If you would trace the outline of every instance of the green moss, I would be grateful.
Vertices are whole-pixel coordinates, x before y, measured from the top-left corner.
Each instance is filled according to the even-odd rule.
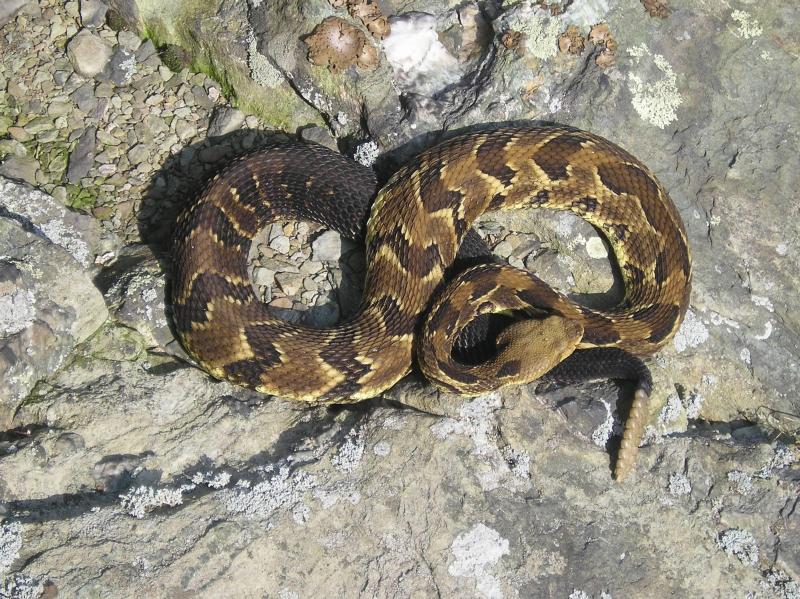
[[[112,8],[107,11],[106,16],[106,22],[109,27],[113,30],[118,32],[126,28],[126,23],[124,19],[117,11]]]
[[[72,209],[86,213],[90,212],[97,202],[98,194],[96,190],[73,184],[66,184],[67,196],[66,205]]]
[[[167,44],[160,49],[159,52],[160,57],[164,65],[174,72],[180,72],[183,68],[190,67],[191,63],[191,58],[188,52],[179,46],[174,44]]]
[[[222,26],[217,15],[221,0],[184,0],[166,5],[156,0],[141,0],[139,4],[140,14],[140,30],[145,38],[150,39],[161,52],[162,62],[172,70],[178,72],[187,65],[191,71],[205,74],[219,85],[221,91],[232,104],[247,113],[256,115],[270,127],[285,129],[293,129],[302,124],[316,123],[324,124],[319,114],[306,105],[285,83],[274,89],[263,88],[254,82],[250,76],[249,67],[232,59],[231,49],[226,46],[222,36],[215,35],[216,28]],[[332,95],[337,85],[332,78],[326,86]]]

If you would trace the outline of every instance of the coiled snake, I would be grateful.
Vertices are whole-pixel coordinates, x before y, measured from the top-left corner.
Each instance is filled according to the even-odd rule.
[[[422,372],[440,388],[470,396],[509,384],[527,383],[544,375],[565,381],[601,376],[634,379],[638,385],[615,470],[618,480],[630,470],[643,429],[651,382],[648,370],[636,356],[651,356],[675,334],[686,310],[690,291],[691,264],[685,231],[677,210],[654,175],[636,158],[603,138],[568,127],[514,127],[457,136],[425,151],[399,170],[378,193],[369,212],[376,185],[372,171],[315,144],[278,144],[241,158],[210,182],[197,202],[179,218],[175,238],[172,300],[175,328],[188,353],[213,376],[266,393],[308,402],[353,402],[380,395],[410,371],[415,353]],[[472,265],[443,290],[443,281],[475,219],[485,211],[538,206],[574,212],[601,231],[612,248],[625,285],[624,301],[605,313],[580,306],[526,272],[495,264]],[[267,223],[281,218],[317,221],[353,239],[366,239],[367,271],[362,304],[353,319],[322,331],[276,319],[255,295],[246,264],[252,239]],[[478,315],[497,313],[533,316],[515,321],[498,335],[494,355],[479,364],[456,360],[452,350],[463,328]]]

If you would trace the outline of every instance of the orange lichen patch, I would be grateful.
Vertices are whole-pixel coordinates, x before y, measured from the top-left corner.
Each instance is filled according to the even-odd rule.
[[[390,27],[387,18],[382,12],[378,4],[373,0],[328,0],[332,6],[337,8],[346,7],[351,16],[360,20],[374,38],[383,39],[390,33]]]
[[[591,28],[588,38],[591,43],[602,47],[601,52],[596,56],[595,61],[598,66],[602,68],[608,68],[612,66],[616,63],[616,52],[618,45],[616,41],[611,34],[609,26],[605,23],[600,23]]]
[[[669,12],[667,4],[667,0],[641,0],[644,7],[650,16],[664,19],[668,16]]]
[[[581,54],[585,46],[584,38],[582,36],[578,27],[574,25],[570,25],[564,33],[559,38],[558,42],[559,50],[563,53],[567,53],[575,55]]]
[[[364,68],[374,68],[379,62],[377,50],[359,28],[338,17],[328,17],[313,30],[312,34],[305,38],[305,42],[309,49],[308,58],[315,65],[326,66],[332,71],[345,69],[352,65]]]
[[[521,89],[521,93],[523,100],[533,103],[535,98],[534,97],[537,92],[545,82],[545,77],[538,73],[532,80],[524,84]]]
[[[520,31],[508,30],[503,33],[501,38],[501,42],[505,48],[512,50],[520,49],[523,39],[523,35]]]

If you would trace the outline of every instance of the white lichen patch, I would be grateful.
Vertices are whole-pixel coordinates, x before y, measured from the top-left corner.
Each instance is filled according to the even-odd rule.
[[[738,470],[728,471],[727,478],[733,489],[739,494],[746,495],[753,491],[752,477],[746,473]]]
[[[690,494],[692,489],[691,484],[687,476],[681,473],[674,473],[670,475],[668,489],[670,495],[678,497]]]
[[[216,473],[208,471],[210,472],[200,472],[196,473],[192,476],[191,480],[194,485],[204,485],[213,489],[220,489],[226,487],[230,482],[231,478],[231,474],[225,471],[221,471]]]
[[[0,599],[40,599],[43,597],[44,589],[42,582],[23,573],[15,573],[4,580],[0,586]]]
[[[673,341],[676,352],[680,353],[689,348],[695,348],[707,341],[709,333],[707,328],[691,309],[687,311],[683,322],[676,334]]]
[[[659,423],[663,426],[673,423],[679,419],[683,410],[683,406],[677,393],[673,393],[668,396],[666,403],[659,414],[658,419]]]
[[[605,448],[609,440],[613,434],[621,432],[621,423],[614,415],[613,411],[610,404],[604,400],[601,400],[606,410],[606,417],[603,423],[592,432],[592,441],[597,447]]]
[[[743,564],[754,566],[758,563],[759,551],[757,543],[754,537],[748,532],[737,529],[730,529],[720,533],[717,539],[717,546],[724,550],[726,554],[737,557]]]
[[[5,574],[8,570],[13,562],[19,557],[19,552],[22,546],[21,526],[18,522],[0,523],[0,574]]]
[[[476,475],[483,490],[490,491],[502,486],[515,490],[521,490],[530,486],[527,475],[522,478],[512,469],[517,466],[516,462],[507,459],[509,449],[499,447],[496,413],[501,406],[500,394],[493,392],[464,403],[460,410],[458,419],[444,418],[429,428],[436,439],[445,440],[454,434],[469,437],[473,444],[473,453],[482,461]]]
[[[36,297],[32,290],[17,289],[13,289],[13,293],[4,294],[0,294],[0,338],[16,334],[30,326],[33,322],[36,316],[36,312],[35,305]]]
[[[752,365],[751,353],[749,349],[745,347],[741,349],[739,354],[740,360],[748,366]]]
[[[332,460],[332,464],[338,471],[349,473],[356,469],[360,464],[364,454],[365,448],[365,431],[363,427],[359,429],[354,429],[349,432],[344,442],[339,448],[336,454]]]
[[[409,12],[389,20],[391,29],[390,33],[382,42],[383,51],[394,72],[398,84],[405,90],[424,95],[430,95],[460,80],[463,74],[461,67],[456,57],[451,54],[440,41],[436,28],[436,19],[430,14],[418,12]]]
[[[283,79],[282,75],[270,62],[264,55],[259,52],[257,42],[252,32],[251,32],[248,38],[248,64],[251,74],[252,79],[260,86],[270,89],[278,87],[281,83]]]
[[[661,54],[652,54],[645,44],[641,44],[630,49],[628,53],[638,71],[628,73],[628,87],[632,95],[632,105],[642,119],[662,129],[677,119],[676,109],[684,101],[677,88],[677,78],[671,66]]]
[[[380,154],[379,148],[376,142],[372,141],[368,141],[359,145],[356,149],[353,157],[355,161],[365,166],[370,167],[374,164]]]
[[[501,537],[499,533],[483,524],[479,523],[470,530],[456,537],[450,547],[453,559],[448,569],[450,575],[458,577],[474,577],[476,590],[482,596],[488,599],[502,599],[503,595],[500,581],[492,572],[493,568],[501,558],[509,553],[509,541]]]
[[[147,486],[141,486],[132,489],[127,493],[120,496],[122,509],[130,515],[138,519],[143,519],[149,511],[163,506],[174,507],[183,503],[182,490],[165,488],[157,489]]]
[[[695,390],[689,394],[686,403],[686,414],[688,419],[695,419],[699,417],[703,405],[705,401],[705,397]]]
[[[391,450],[391,444],[385,441],[380,441],[373,446],[373,452],[376,456],[383,457],[388,456]]]
[[[317,485],[315,477],[303,472],[291,472],[288,466],[284,466],[270,478],[249,487],[239,485],[235,488],[221,491],[222,499],[228,510],[232,512],[255,518],[268,518],[274,515],[280,509],[291,510],[302,504],[305,493]]]
[[[774,453],[768,462],[755,476],[759,478],[768,478],[776,470],[780,470],[789,466],[797,461],[798,457],[792,449],[782,444],[778,444],[775,448]]]
[[[756,306],[763,307],[770,312],[774,312],[774,307],[771,301],[768,297],[757,295],[750,295],[751,300]]]
[[[744,39],[751,39],[760,35],[763,33],[763,29],[757,20],[753,16],[746,12],[739,10],[735,10],[731,13],[731,17],[738,25],[735,31],[736,35]]]
[[[544,60],[552,57],[556,55],[558,51],[558,45],[557,41],[562,29],[562,25],[559,19],[537,14],[520,25],[520,31],[526,36],[525,47],[528,52],[537,58]]]

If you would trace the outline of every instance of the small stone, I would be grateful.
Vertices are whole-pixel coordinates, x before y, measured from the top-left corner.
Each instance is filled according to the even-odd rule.
[[[273,308],[286,309],[292,309],[293,303],[291,299],[287,297],[279,297],[281,298],[276,298],[272,300],[268,305]]]
[[[138,62],[143,63],[147,60],[152,56],[156,54],[157,50],[152,40],[148,39],[141,43],[135,51],[135,57]]]
[[[94,161],[96,146],[96,139],[97,131],[95,127],[89,127],[83,132],[69,158],[67,173],[67,180],[71,183],[76,184],[87,175]]]
[[[303,286],[304,276],[298,273],[281,272],[275,274],[275,281],[282,291],[288,296],[292,296],[298,293]]]
[[[14,139],[20,142],[26,142],[32,140],[33,136],[23,128],[14,126],[16,127],[9,127],[8,132]]]
[[[179,121],[176,125],[175,131],[178,136],[180,140],[185,141],[193,137],[197,134],[197,124],[186,121]]]
[[[71,103],[65,99],[63,100],[55,100],[48,105],[47,112],[49,116],[56,117],[67,115],[71,111],[72,107]]]
[[[130,49],[118,45],[106,67],[105,72],[110,79],[118,86],[128,85],[131,81],[136,71],[136,61],[134,52]]]
[[[493,252],[494,253],[501,257],[508,259],[511,254],[513,250],[512,245],[508,242],[504,240],[499,243],[494,247]]]
[[[36,186],[36,174],[40,165],[33,157],[12,155],[6,157],[4,161],[0,164],[0,176],[12,179],[21,180]]]
[[[137,165],[147,160],[150,156],[152,152],[145,144],[138,143],[127,152],[128,159],[132,165]]]
[[[120,46],[134,52],[138,49],[142,42],[138,35],[132,31],[122,30],[117,33],[117,39]]]
[[[109,220],[113,216],[114,212],[113,208],[110,206],[97,206],[92,209],[92,215],[99,220]]]
[[[210,122],[208,130],[208,137],[214,137],[221,136],[234,131],[240,129],[244,123],[245,119],[244,113],[240,110],[228,107],[221,107],[215,110]]]
[[[587,240],[586,247],[587,254],[592,258],[599,259],[606,258],[608,254],[606,247],[602,240],[599,236],[594,236]]]
[[[54,126],[52,118],[41,116],[43,117],[37,117],[27,123],[24,127],[25,131],[32,134],[35,134],[52,129]]]
[[[290,247],[290,242],[289,238],[283,235],[279,235],[281,236],[276,237],[269,242],[269,246],[274,250],[279,253],[284,254],[288,254]]]
[[[256,285],[261,286],[270,286],[274,284],[275,280],[275,271],[263,267],[259,267],[253,270],[253,280]]]
[[[117,169],[116,165],[112,164],[103,164],[98,168],[98,172],[104,176],[108,176],[112,175],[116,173]]]
[[[313,327],[324,328],[332,326],[338,322],[340,318],[340,310],[338,304],[332,302],[319,305],[308,311],[304,319],[305,323]]]
[[[98,36],[84,29],[71,40],[67,46],[67,55],[76,72],[85,77],[94,77],[103,71],[111,58],[112,54],[112,48]]]
[[[206,91],[205,88],[199,85],[196,85],[191,88],[192,99],[195,104],[206,109],[211,109],[214,105],[214,101]]]
[[[104,23],[108,8],[105,2],[101,0],[81,0],[80,5],[80,14],[81,22],[84,27],[96,29],[101,27]]]
[[[323,268],[323,263],[311,260],[309,260],[304,262],[300,267],[300,271],[305,274],[314,274],[320,272]]]
[[[301,139],[317,143],[335,151],[338,151],[336,140],[331,136],[330,132],[326,129],[317,125],[311,125],[303,128],[300,132]]]
[[[163,82],[166,82],[172,78],[173,74],[171,70],[167,67],[161,64],[158,68],[158,72]]]
[[[21,8],[27,4],[28,0],[4,0],[0,5],[0,27],[13,19],[15,15]]]
[[[312,259],[317,262],[326,262],[338,261],[342,253],[342,240],[340,235],[334,231],[326,231],[312,242]]]

